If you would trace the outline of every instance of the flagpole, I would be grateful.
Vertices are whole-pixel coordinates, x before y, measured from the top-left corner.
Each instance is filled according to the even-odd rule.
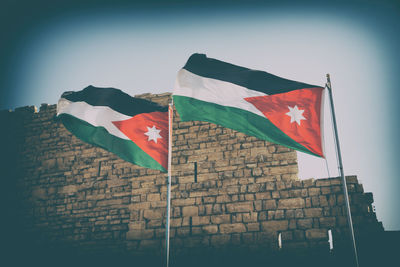
[[[326,86],[328,89],[330,100],[332,117],[335,136],[337,150],[338,158],[338,162],[339,166],[338,166],[342,181],[343,192],[345,200],[346,207],[347,213],[347,219],[350,230],[352,242],[356,266],[359,267],[358,257],[356,244],[355,239],[354,231],[351,214],[348,192],[346,181],[344,174],[340,147],[338,135],[336,119],[333,98],[332,93],[332,89],[330,80],[330,76],[331,75],[327,74],[327,82]]]
[[[171,170],[172,148],[172,131],[173,115],[173,111],[172,107],[173,103],[172,101],[169,105],[168,110],[169,127],[168,136],[169,136],[168,141],[168,171],[167,192],[167,202],[166,223],[166,238],[165,253],[166,267],[169,267],[169,252],[170,230],[170,213],[171,191]]]

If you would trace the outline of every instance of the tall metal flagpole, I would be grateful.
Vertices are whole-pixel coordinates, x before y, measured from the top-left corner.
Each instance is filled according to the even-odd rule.
[[[172,132],[173,114],[173,110],[172,108],[173,102],[170,102],[168,110],[169,130],[168,137],[169,135],[168,142],[168,172],[167,193],[167,202],[166,223],[166,236],[165,253],[166,267],[169,267],[169,250],[170,228],[170,213],[171,191],[171,170],[172,148]]]
[[[328,89],[330,99],[331,107],[331,111],[333,122],[335,137],[337,149],[338,159],[339,167],[338,165],[339,170],[342,180],[342,184],[345,201],[346,205],[348,225],[349,225],[351,236],[354,253],[356,266],[359,267],[358,257],[355,239],[354,231],[351,214],[348,192],[347,188],[346,179],[344,175],[342,160],[339,141],[336,121],[335,112],[332,93],[332,89],[330,80],[330,76],[331,75],[327,74],[327,83],[326,85]]]

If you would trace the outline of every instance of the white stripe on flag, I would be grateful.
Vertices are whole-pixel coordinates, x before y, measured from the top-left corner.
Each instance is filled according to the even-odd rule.
[[[197,99],[202,101],[214,103],[220,105],[238,108],[254,113],[260,116],[265,117],[261,112],[250,103],[243,99],[247,97],[260,96],[268,95],[258,91],[251,90],[235,84],[211,78],[202,77],[184,69],[181,69],[178,73],[174,88],[173,94]]]
[[[62,97],[57,104],[57,116],[61,114],[67,114],[71,115],[92,125],[96,127],[100,126],[105,128],[109,133],[120,138],[129,140],[129,138],[118,129],[111,121],[119,121],[129,119],[132,117],[120,113],[114,110],[107,106],[93,106],[85,102],[73,102],[68,100]]]

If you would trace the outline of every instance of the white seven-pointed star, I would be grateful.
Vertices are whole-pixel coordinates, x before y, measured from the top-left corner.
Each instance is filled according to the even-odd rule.
[[[302,115],[304,111],[305,110],[299,110],[296,104],[293,108],[289,106],[288,107],[290,111],[285,114],[291,117],[291,121],[289,122],[293,123],[294,121],[298,123],[299,126],[301,122],[301,120],[306,120],[306,118]]]
[[[154,124],[152,128],[148,127],[147,126],[148,131],[145,133],[144,133],[147,137],[148,135],[148,141],[149,141],[153,140],[156,144],[158,138],[162,138],[159,133],[160,133],[161,130],[156,129],[156,126],[155,128]]]

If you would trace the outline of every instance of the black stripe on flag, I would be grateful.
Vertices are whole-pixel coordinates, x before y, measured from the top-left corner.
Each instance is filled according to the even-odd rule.
[[[193,54],[188,60],[186,64],[183,68],[193,73],[204,77],[216,79],[232,83],[253,90],[262,92],[269,95],[287,92],[294,90],[306,88],[321,87],[321,86],[312,85],[282,78],[266,72],[265,71],[253,70],[214,59],[210,58],[203,54]]]
[[[167,112],[169,107],[164,107],[157,104],[148,100],[139,98],[135,98],[125,93],[118,89],[112,88],[98,88],[93,86],[89,86],[84,89],[80,91],[76,92],[64,92],[61,97],[74,102],[82,101],[87,103],[93,106],[107,106],[116,111],[128,116],[132,116],[143,113],[156,112],[154,111]]]

